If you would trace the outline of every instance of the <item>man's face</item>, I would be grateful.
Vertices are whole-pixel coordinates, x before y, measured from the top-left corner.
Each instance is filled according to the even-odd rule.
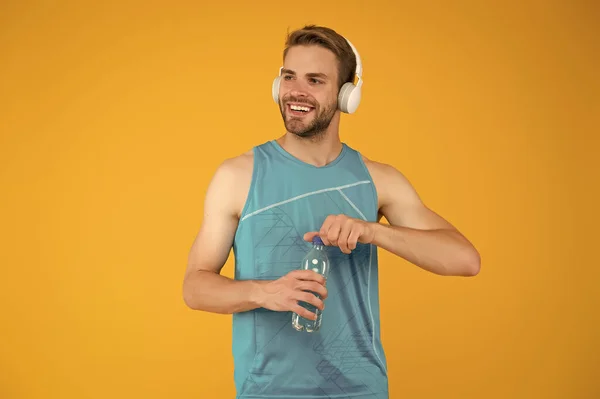
[[[328,127],[337,110],[338,78],[338,63],[334,54],[327,49],[317,46],[295,46],[290,48],[285,59],[282,73],[280,89],[280,109],[287,131],[301,137],[313,137],[324,133]]]

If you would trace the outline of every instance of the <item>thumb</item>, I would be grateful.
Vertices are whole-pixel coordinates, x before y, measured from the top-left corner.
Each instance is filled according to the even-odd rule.
[[[319,234],[318,232],[306,232],[303,238],[306,241],[311,242],[313,238]]]

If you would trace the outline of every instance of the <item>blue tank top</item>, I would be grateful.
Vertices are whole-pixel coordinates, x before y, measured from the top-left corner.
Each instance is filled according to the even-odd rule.
[[[234,360],[234,378],[238,399],[290,398],[317,399],[389,399],[386,361],[380,338],[377,247],[360,243],[351,254],[345,254],[336,247],[326,247],[331,266],[327,284],[328,292],[320,330],[312,333],[300,332],[292,328],[292,312],[277,312],[262,308],[233,315],[232,348]],[[302,240],[306,232],[319,230],[326,217],[331,214],[342,214],[376,223],[378,214],[377,196],[373,181],[359,153],[345,144],[337,158],[325,167],[316,167],[301,161],[272,140],[254,147],[254,164],[250,189],[234,240],[235,278],[239,280],[261,279],[274,280],[298,268],[312,244]]]

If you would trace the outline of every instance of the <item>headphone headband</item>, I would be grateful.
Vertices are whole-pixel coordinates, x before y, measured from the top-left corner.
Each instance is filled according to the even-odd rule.
[[[353,44],[347,39],[345,38],[346,42],[348,43],[356,57],[356,65],[355,74],[358,78],[360,82],[356,85],[362,85],[362,62],[359,54],[357,50]]]

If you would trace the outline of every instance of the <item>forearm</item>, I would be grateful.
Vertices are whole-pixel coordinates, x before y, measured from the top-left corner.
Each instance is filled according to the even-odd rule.
[[[430,230],[423,230],[387,225],[379,223],[373,223],[374,237],[371,243],[396,255],[426,270],[436,274],[450,276],[472,276],[478,274],[480,261],[478,251],[458,232],[446,229]]]
[[[242,281],[234,280],[216,273],[209,271],[194,271],[185,279],[183,288],[184,300],[187,305],[194,310],[200,310],[214,313],[229,314],[242,312],[254,309],[260,307],[259,294],[259,287],[261,282],[252,280]]]

